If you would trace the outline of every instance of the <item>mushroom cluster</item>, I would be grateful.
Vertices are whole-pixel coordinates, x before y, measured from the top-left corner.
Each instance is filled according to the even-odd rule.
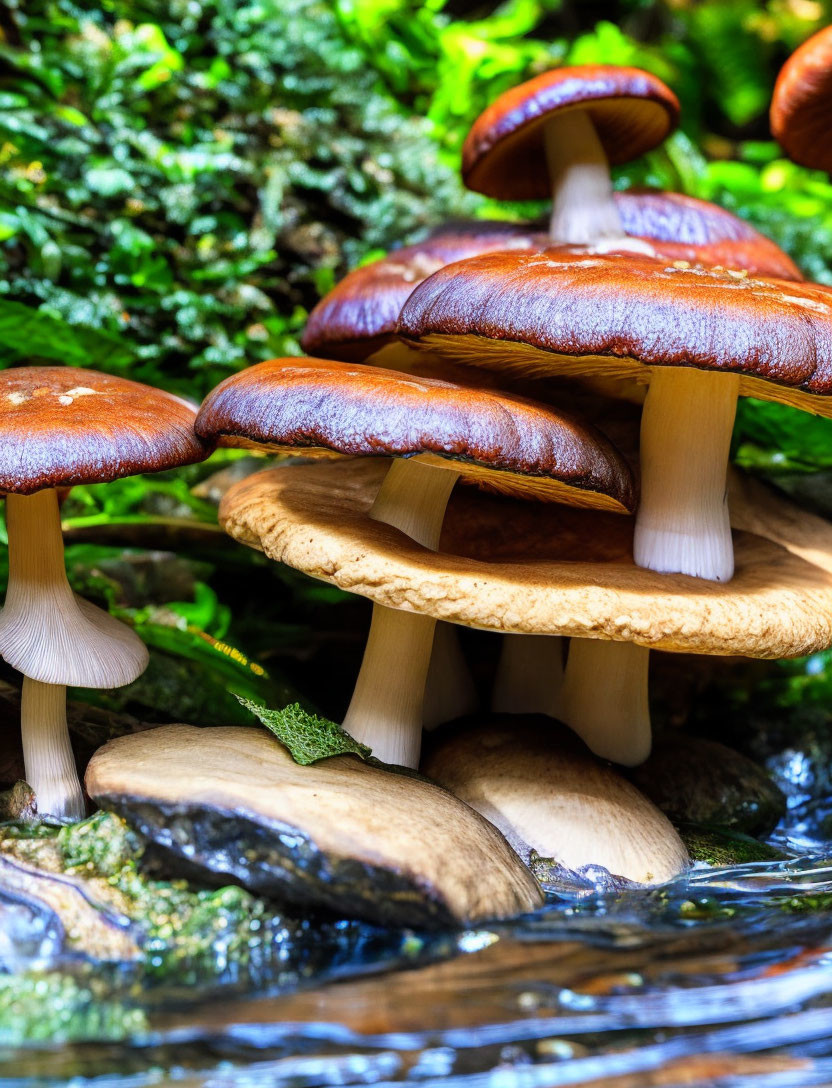
[[[66,684],[121,685],[142,672],[146,652],[131,632],[71,594],[63,568],[57,489],[196,461],[218,444],[296,456],[240,480],[223,496],[219,521],[231,536],[271,558],[372,601],[370,633],[342,727],[386,765],[420,771],[451,794],[499,829],[516,853],[485,839],[506,874],[504,904],[534,906],[536,893],[516,857],[544,856],[572,870],[600,864],[616,876],[651,885],[671,878],[689,865],[686,850],[670,822],[618,769],[643,763],[650,751],[649,650],[769,658],[801,655],[832,645],[832,548],[779,499],[729,472],[729,449],[738,396],[754,396],[832,417],[832,289],[809,283],[772,241],[720,208],[676,193],[613,192],[609,168],[658,147],[678,122],[679,103],[659,78],[631,67],[585,66],[550,71],[501,95],[475,122],[463,146],[462,174],[467,186],[498,200],[552,199],[548,224],[454,223],[347,276],[312,312],[303,338],[305,357],[265,361],[224,380],[195,412],[184,401],[130,382],[72,369],[20,369],[0,376],[1,421],[10,438],[0,451],[0,488],[7,496],[11,580],[0,622],[0,654],[25,675],[22,713],[27,772],[45,810],[72,817],[83,811],[62,714]],[[239,814],[243,779],[232,764],[238,736],[246,773],[259,762],[263,739],[227,730],[209,772],[224,805]],[[771,117],[791,132],[814,132],[819,112],[810,76],[781,79]],[[502,652],[488,691],[477,691],[456,635],[459,627],[499,633]],[[130,805],[131,781],[109,749],[87,777],[121,811]],[[178,726],[164,735],[169,756],[201,789],[200,748],[193,730]],[[294,810],[319,817],[316,789],[281,758],[269,781],[299,787]],[[363,841],[341,796],[333,845]],[[196,804],[167,783],[161,810],[177,818]],[[270,827],[290,818],[270,790],[259,792]],[[457,918],[483,917],[489,907],[469,904],[454,913]],[[372,770],[373,797],[383,805],[383,772]],[[144,759],[150,740],[124,747]],[[815,53],[797,58],[805,74]],[[365,837],[362,856],[379,856]]]
[[[679,102],[659,78],[635,69],[596,65],[550,71],[500,96],[475,122],[463,147],[463,177],[468,186],[499,200],[552,199],[549,224],[451,223],[427,239],[350,273],[312,312],[302,342],[310,357],[263,363],[221,383],[199,410],[197,433],[208,442],[306,454],[314,460],[267,469],[235,485],[222,500],[220,520],[230,535],[279,561],[373,601],[371,632],[343,726],[385,762],[419,768],[423,730],[477,706],[453,627],[478,628],[506,635],[487,714],[473,710],[479,737],[461,746],[448,729],[433,735],[424,769],[495,823],[513,842],[579,866],[600,861],[617,874],[650,884],[685,868],[686,854],[671,826],[606,761],[633,767],[650,755],[649,649],[773,658],[807,652],[832,641],[832,600],[826,569],[759,528],[733,536],[726,497],[729,448],[738,395],[757,396],[832,415],[832,292],[811,284],[772,242],[724,210],[674,193],[613,193],[609,164],[633,159],[661,143],[678,122]],[[546,753],[531,757],[522,715],[545,715],[549,757],[571,773],[547,774],[542,798],[530,768],[548,766]],[[466,782],[458,752],[493,746],[487,765],[472,757]],[[566,830],[554,811],[581,812],[582,836]],[[578,750],[553,719],[565,723],[587,748]],[[605,785],[589,787],[597,768]]]

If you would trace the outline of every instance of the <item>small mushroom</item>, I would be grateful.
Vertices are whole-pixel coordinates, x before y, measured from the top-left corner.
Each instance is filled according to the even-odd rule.
[[[626,234],[612,192],[609,166],[636,158],[660,144],[678,123],[679,103],[672,91],[658,77],[636,68],[597,65],[559,68],[542,74],[500,95],[475,121],[462,147],[462,177],[467,187],[497,199],[520,200],[543,199],[551,194],[553,204],[549,233],[552,241],[603,248],[630,248],[652,253],[652,246],[635,241]]]
[[[0,656],[23,675],[21,722],[26,778],[36,793],[39,813],[78,819],[84,815],[84,801],[69,740],[66,719],[66,686],[109,688],[129,683],[143,672],[149,660],[145,646],[129,627],[73,593],[66,578],[57,489],[155,471],[202,460],[210,449],[193,434],[194,407],[177,397],[135,382],[74,367],[24,367],[0,372],[0,493],[5,494],[9,552],[9,582],[4,606],[0,615]]]
[[[633,519],[553,503],[529,504],[502,497],[455,495],[448,509],[439,550],[434,552],[370,516],[373,501],[386,470],[384,463],[365,458],[350,465],[321,463],[266,470],[240,482],[226,494],[220,513],[223,526],[233,537],[302,572],[369,598],[373,603],[484,630],[523,635],[558,635],[634,646],[646,656],[649,649],[724,656],[779,658],[811,654],[832,644],[832,539],[815,534],[804,549],[798,530],[803,524],[766,510],[764,519],[778,525],[778,539],[770,539],[761,531],[736,533],[737,574],[729,584],[658,573],[633,565],[632,556]],[[643,742],[640,734],[630,735],[627,718],[596,716],[595,735],[585,739],[594,752],[613,751],[620,763],[640,762],[630,754]],[[603,693],[608,678],[599,667],[587,687]]]
[[[260,364],[226,380],[205,400],[196,423],[197,434],[227,444],[254,443],[274,449],[300,448],[364,457],[394,457],[392,463],[374,497],[368,518],[396,528],[399,541],[408,538],[429,553],[436,549],[449,496],[458,477],[499,492],[620,512],[632,511],[636,498],[628,464],[600,433],[553,409],[509,394],[461,388],[448,382],[412,377],[378,368],[312,359],[284,359]],[[394,587],[385,607],[375,608],[364,659],[344,726],[386,762],[416,767],[421,743],[423,693],[434,634],[434,616],[409,594],[399,597]],[[274,522],[275,512],[267,499],[261,504],[259,528],[247,540],[258,547],[258,533]],[[221,523],[234,521],[238,487],[233,487],[220,506]],[[368,577],[373,584],[386,582],[383,565]],[[319,540],[313,524],[305,530],[314,550]],[[367,586],[355,584],[351,590],[365,594]],[[420,591],[431,593],[429,578]]]
[[[832,27],[826,27],[812,36],[797,49],[785,63],[775,84],[770,110],[771,133],[793,161],[804,166],[832,173],[832,142],[829,137],[832,124]]]

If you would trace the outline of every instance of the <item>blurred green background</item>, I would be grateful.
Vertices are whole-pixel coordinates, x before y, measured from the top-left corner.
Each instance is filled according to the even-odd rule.
[[[616,172],[616,185],[646,184],[714,200],[756,224],[790,252],[809,278],[832,284],[832,187],[827,176],[798,168],[781,157],[768,132],[767,110],[776,74],[791,50],[832,18],[829,0],[620,0],[508,0],[500,4],[452,0],[152,0],[134,3],[15,0],[0,5],[0,366],[44,361],[89,366],[137,378],[199,400],[221,378],[258,360],[299,350],[297,339],[309,308],[350,267],[416,237],[445,218],[463,215],[512,217],[541,210],[499,205],[464,191],[458,177],[459,146],[472,119],[500,91],[555,64],[596,62],[634,64],[655,72],[672,86],[683,102],[682,128],[647,158]],[[99,693],[98,700],[149,717],[212,721],[244,715],[225,689],[273,703],[312,688],[318,653],[349,675],[357,658],[364,607],[228,543],[216,529],[214,504],[191,489],[223,464],[233,472],[234,454],[210,467],[74,491],[65,508],[69,567],[76,586],[135,624],[154,650],[151,670],[126,693]],[[832,423],[777,407],[747,402],[740,415],[734,453],[743,465],[766,473],[813,474],[832,468]]]

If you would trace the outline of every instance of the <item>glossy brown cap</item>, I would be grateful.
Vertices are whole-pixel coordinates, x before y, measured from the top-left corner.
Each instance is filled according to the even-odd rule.
[[[771,133],[792,160],[807,167],[832,172],[832,27],[827,27],[814,35],[801,45],[785,63],[776,82],[770,109]]]
[[[196,432],[207,440],[219,440],[223,445],[256,444],[275,449],[309,449],[353,456],[429,457],[452,461],[462,475],[486,486],[547,499],[628,511],[634,510],[635,490],[629,466],[609,441],[598,431],[555,409],[511,394],[461,387],[450,382],[414,377],[376,367],[315,359],[278,359],[258,364],[222,382],[206,399],[197,417]]]
[[[406,338],[459,363],[530,374],[570,377],[590,374],[649,380],[644,368],[682,366],[740,374],[742,394],[785,402],[822,414],[832,414],[832,376],[832,289],[820,285],[753,278],[744,273],[628,254],[594,254],[560,246],[537,254],[491,254],[446,266],[416,289],[402,310],[399,331]]]
[[[362,361],[386,344],[392,338],[401,308],[416,285],[446,264],[482,253],[505,249],[542,249],[549,243],[545,230],[528,225],[505,222],[474,221],[450,226],[422,242],[393,251],[387,257],[353,270],[313,308],[300,343],[305,351],[313,355],[349,361]]]
[[[135,474],[158,471],[204,460],[212,448],[194,434],[195,407],[167,392],[118,377],[74,367],[22,367],[0,371],[0,493],[29,494],[43,489],[104,482]]]
[[[682,194],[647,190],[632,190],[614,194],[624,230],[628,235],[641,237],[651,242],[658,256],[743,270],[753,275],[801,281],[803,275],[790,257],[772,241],[748,223],[718,205]]]
[[[469,188],[498,199],[515,200],[546,199],[551,193],[543,140],[543,126],[555,112],[584,108],[590,115],[609,162],[613,164],[630,161],[660,144],[677,125],[680,107],[676,96],[658,77],[636,68],[596,65],[563,67],[549,71],[502,94],[475,121],[462,147],[462,178]]]

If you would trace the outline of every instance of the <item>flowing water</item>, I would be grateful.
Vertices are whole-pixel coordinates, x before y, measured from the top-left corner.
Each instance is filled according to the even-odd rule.
[[[141,1086],[146,1085],[220,1086],[439,1085],[449,1088],[551,1088],[558,1085],[725,1085],[767,1088],[832,1084],[832,850],[779,862],[698,871],[659,890],[607,893],[591,886],[551,889],[546,906],[535,914],[492,928],[430,937],[357,931],[351,965],[341,964],[330,981],[313,980],[298,988],[227,997],[218,992],[198,1000],[162,992],[153,995],[148,1027],[129,1041],[0,1054],[0,1084],[13,1085]],[[404,958],[417,965],[392,970]]]

